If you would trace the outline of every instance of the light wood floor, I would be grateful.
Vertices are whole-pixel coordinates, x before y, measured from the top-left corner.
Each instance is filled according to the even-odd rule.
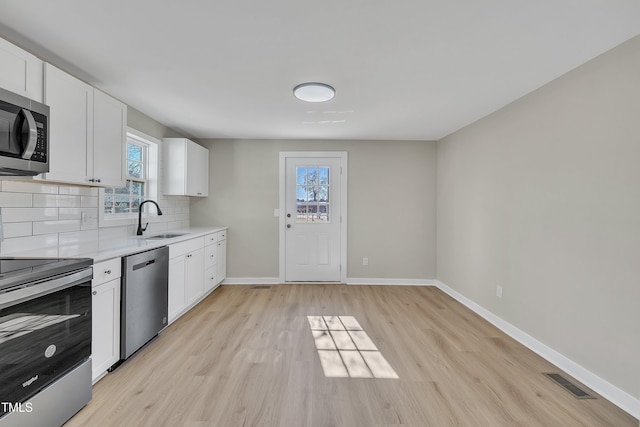
[[[594,400],[577,400],[540,373],[558,370],[437,289],[428,287],[317,285],[278,285],[264,291],[242,286],[222,286],[195,308],[162,332],[158,338],[127,362],[94,385],[93,401],[69,422],[66,426],[276,426],[280,427],[327,426],[367,427],[376,426],[617,426],[638,426],[638,421],[602,398]],[[400,377],[396,379],[349,379],[324,377],[306,315],[350,315],[356,318]]]

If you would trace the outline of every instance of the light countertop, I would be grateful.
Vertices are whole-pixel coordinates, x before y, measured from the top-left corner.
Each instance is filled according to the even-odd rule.
[[[100,240],[98,250],[95,252],[81,254],[80,257],[93,258],[95,263],[144,251],[200,237],[215,232],[226,230],[228,227],[191,227],[191,228],[172,230],[160,233],[152,233],[148,235],[138,236],[132,236],[125,238]],[[147,239],[155,234],[170,234],[183,234],[180,236],[162,239]]]

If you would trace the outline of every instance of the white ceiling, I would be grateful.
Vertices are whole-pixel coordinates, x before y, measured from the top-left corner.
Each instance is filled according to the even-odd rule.
[[[628,39],[640,34],[640,0],[327,0],[320,2],[297,0],[0,0],[0,35],[116,97],[171,128],[195,138],[395,139],[437,140],[507,104]],[[293,86],[306,81],[321,81],[336,87],[336,98],[323,104],[307,104],[292,97]]]

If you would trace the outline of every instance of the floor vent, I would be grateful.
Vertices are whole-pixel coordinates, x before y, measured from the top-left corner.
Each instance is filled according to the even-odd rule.
[[[255,286],[254,286],[250,289],[271,289],[271,286],[265,285],[257,285]]]
[[[556,373],[542,373],[571,393],[575,398],[580,399],[596,399],[596,397],[591,395],[577,386],[567,379],[560,374]]]

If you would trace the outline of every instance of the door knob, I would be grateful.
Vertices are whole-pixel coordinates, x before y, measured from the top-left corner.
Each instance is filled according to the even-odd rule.
[[[291,213],[287,213],[287,217],[290,218],[291,217]]]
[[[287,228],[291,228],[291,224],[287,224]]]

